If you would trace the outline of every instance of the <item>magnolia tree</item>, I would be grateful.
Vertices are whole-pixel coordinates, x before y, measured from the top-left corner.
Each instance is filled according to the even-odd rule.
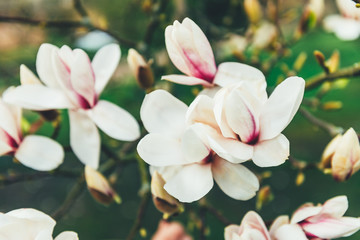
[[[138,42],[119,37],[113,30],[98,23],[81,1],[73,0],[73,7],[82,18],[78,21],[45,20],[14,16],[0,16],[0,21],[42,27],[81,29],[89,32],[76,43],[85,50],[56,43],[42,43],[31,57],[34,66],[17,63],[20,69],[11,85],[4,84],[0,105],[0,153],[4,161],[1,179],[4,199],[9,197],[10,203],[1,205],[0,222],[0,238],[6,240],[63,240],[116,238],[165,240],[214,239],[237,240],[292,240],[349,238],[358,240],[360,226],[358,193],[346,194],[357,189],[350,177],[360,169],[359,123],[353,111],[346,120],[355,124],[350,126],[342,118],[340,109],[350,103],[339,101],[335,93],[349,91],[348,82],[360,75],[359,63],[340,68],[341,50],[331,49],[328,58],[327,38],[342,46],[350,45],[354,54],[359,46],[355,41],[360,35],[360,3],[350,0],[338,0],[332,4],[338,7],[338,15],[330,2],[310,0],[303,6],[278,0],[270,1],[244,0],[234,4],[245,13],[244,28],[231,31],[231,21],[236,18],[229,13],[223,20],[223,26],[207,23],[199,18],[199,25],[187,16],[174,21],[175,15],[187,15],[182,9],[184,1],[143,1],[142,10],[151,16],[144,39]],[[30,182],[46,186],[44,179],[61,179],[65,178],[75,179],[73,189],[52,188],[44,193],[25,192],[27,203],[19,207],[17,191]],[[67,194],[56,201],[60,205],[51,209],[31,200],[31,194],[59,196],[58,191]],[[122,78],[114,72],[131,70],[130,83],[108,83],[111,78]],[[87,214],[93,210],[81,198],[94,198],[93,208],[101,209],[106,218]],[[290,178],[291,184],[280,195],[275,192]],[[120,85],[127,100],[110,90]],[[152,40],[158,32],[164,39],[159,47]],[[120,62],[121,50],[127,49],[127,61]],[[320,31],[322,49],[313,45]],[[305,142],[313,144],[317,155],[308,146]],[[293,205],[280,199],[293,199]],[[53,234],[56,221],[62,221]],[[306,128],[310,127],[315,131],[312,136]],[[314,140],[316,134],[328,135]],[[305,44],[307,49],[294,53]],[[83,207],[78,215],[70,214]],[[89,194],[82,194],[85,185]],[[174,17],[167,12],[175,9]],[[19,188],[10,188],[15,182]],[[131,199],[137,199],[138,208]],[[354,208],[347,212],[350,203]],[[352,88],[359,90],[359,83]],[[127,210],[125,216],[119,212]]]

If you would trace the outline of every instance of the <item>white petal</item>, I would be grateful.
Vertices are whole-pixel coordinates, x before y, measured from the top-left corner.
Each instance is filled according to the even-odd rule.
[[[348,18],[338,15],[330,15],[324,18],[324,27],[329,31],[334,32],[339,39],[346,41],[354,40],[358,38],[360,34],[360,31],[359,20]]]
[[[52,170],[56,168],[63,162],[64,156],[64,152],[62,146],[58,143],[51,139],[47,137],[41,136],[29,135],[24,138],[16,152],[15,157],[24,165],[39,171],[48,171]]]
[[[306,223],[302,224],[304,231],[318,237],[322,239],[332,239],[342,237],[349,236],[356,232],[360,229],[360,219],[358,218],[347,217],[343,217],[339,219],[330,218],[326,219],[322,219],[322,220],[316,223]]]
[[[92,66],[94,70],[95,76],[95,89],[97,94],[99,95],[102,91],[113,74],[117,67],[121,56],[121,51],[119,45],[115,44],[110,44],[105,46],[98,50],[94,57],[92,61]]]
[[[191,202],[199,200],[209,192],[213,186],[213,180],[211,170],[211,164],[202,165],[198,164],[189,164],[181,168],[176,175],[171,178],[164,186],[164,188],[168,193],[176,198],[182,202]]]
[[[214,83],[223,87],[229,86],[235,84],[242,82],[246,82],[249,84],[253,85],[256,90],[256,95],[263,101],[267,100],[266,86],[267,86],[264,74],[259,70],[253,67],[248,65],[235,62],[226,62],[219,65],[218,70],[215,76]]]
[[[109,136],[118,140],[129,141],[133,141],[140,137],[140,130],[139,125],[133,116],[128,112],[116,105],[108,101],[100,100],[95,106],[95,107],[88,111],[90,117],[101,130],[105,132]]]
[[[185,129],[185,115],[188,108],[185,104],[173,96],[169,93],[163,90],[157,90],[146,95],[142,104],[140,111],[140,115],[143,122],[144,126],[148,132],[154,132],[167,134],[177,136],[181,136]]]
[[[59,49],[59,48],[53,45],[46,43],[41,45],[37,54],[36,62],[36,66],[37,72],[41,80],[45,85],[53,88],[57,88],[60,86],[56,77],[55,70],[53,67],[52,60],[53,57]]]
[[[61,233],[53,240],[77,240],[79,239],[77,233],[70,231],[65,231]]]
[[[270,227],[269,232],[272,239],[275,239],[275,234],[278,229],[282,226],[286,224],[289,224],[289,217],[285,215],[280,215],[282,216],[277,217],[273,222]]]
[[[287,138],[283,135],[281,133],[280,135],[272,139],[259,142],[254,146],[254,154],[252,158],[254,163],[258,166],[261,167],[269,167],[276,166],[280,165],[285,162],[289,155],[289,142]]]
[[[214,104],[214,100],[211,98],[205,95],[198,95],[190,105],[186,114],[186,120],[188,124],[192,124],[198,122],[208,125],[216,129],[217,127],[217,123],[214,114],[213,110]]]
[[[22,85],[29,84],[43,84],[40,81],[28,67],[25,66],[27,65],[21,64],[20,67],[20,81]]]
[[[186,160],[185,160],[182,152],[182,148],[180,139],[175,138],[161,134],[155,133],[150,133],[141,139],[137,147],[137,150],[141,158],[146,162],[151,165],[158,166],[162,166],[179,165],[186,164]]]
[[[198,95],[205,95],[209,97],[214,98],[214,97],[216,94],[221,88],[221,87],[216,85],[210,88],[204,88],[204,89],[200,91]]]
[[[219,156],[215,156],[213,160],[212,167],[212,171],[214,178],[216,182],[222,190],[224,192],[229,196],[237,200],[246,200],[250,199],[255,196],[259,188],[259,182],[257,178],[254,173],[253,173],[245,167],[240,164],[233,164],[225,160],[220,158]]]
[[[206,87],[211,87],[212,85],[212,84],[202,79],[190,76],[189,76],[173,74],[171,75],[166,75],[161,77],[161,80],[165,80],[180,84],[187,85],[202,85]]]
[[[248,238],[245,237],[245,239],[249,239],[250,240],[254,239],[255,240],[259,239],[270,240],[270,236],[268,231],[263,220],[260,215],[253,211],[248,211],[250,212],[247,212],[243,219],[241,223],[241,227],[243,231],[242,235],[248,235]]]
[[[12,104],[20,106],[26,109],[36,110],[40,111],[45,110],[57,109],[72,108],[73,104],[69,100],[67,96],[60,89],[50,88],[43,85],[37,85],[33,84],[29,85],[22,85],[12,89],[10,89],[3,94],[4,101]]]
[[[21,117],[21,110],[17,106],[11,105],[6,103],[0,99],[0,128],[2,129],[8,134],[18,143],[20,142],[21,136],[20,121],[19,121]]]
[[[302,230],[300,226],[296,224],[288,224],[281,226],[275,233],[275,239],[278,240],[308,240],[308,239],[305,234]]]
[[[70,128],[70,144],[72,149],[81,162],[93,168],[93,169],[97,169],[99,164],[100,150],[100,137],[96,126],[90,118],[84,113],[79,111],[75,111],[69,110]]]
[[[227,226],[224,231],[224,239],[227,240],[234,240],[233,236],[234,234],[237,235],[239,233],[240,229],[241,228],[237,225],[232,224],[232,225]]]
[[[299,223],[308,218],[316,215],[319,214],[322,208],[321,206],[314,206],[313,204],[309,203],[307,203],[302,206],[294,212],[291,218],[291,222],[292,224]]]
[[[305,82],[302,78],[298,77],[289,77],[277,86],[264,106],[262,112],[260,116],[260,140],[270,139],[275,137],[281,133],[291,121],[298,109],[301,103],[304,93]]]
[[[90,106],[93,106],[96,99],[95,86],[95,75],[92,68],[90,60],[87,54],[83,50],[79,49],[75,49],[73,52],[73,60],[70,66],[71,70],[70,75],[71,79],[71,83],[73,90],[85,99]]]
[[[317,216],[312,217],[308,219],[308,221],[313,222],[321,221],[321,219],[332,217],[335,218],[340,218],[344,215],[348,208],[348,202],[347,197],[343,195],[344,196],[338,196],[330,199],[326,201],[323,205],[321,210]]]
[[[194,125],[192,126],[186,130],[182,137],[181,143],[182,145],[182,151],[186,160],[186,162],[190,163],[195,162],[199,162],[206,158],[210,153],[210,149],[206,146],[204,142],[202,141],[201,132],[197,133],[197,127]]]

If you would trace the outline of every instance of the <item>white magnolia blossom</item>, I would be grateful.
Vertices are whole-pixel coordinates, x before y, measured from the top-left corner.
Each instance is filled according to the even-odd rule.
[[[42,44],[38,52],[36,62],[37,72],[41,81],[23,65],[21,68],[21,86],[7,90],[4,94],[4,101],[33,110],[44,110],[69,108],[70,130],[70,144],[77,157],[85,164],[97,169],[99,164],[100,148],[100,138],[97,126],[109,136],[118,140],[131,141],[137,139],[140,135],[139,125],[132,115],[123,109],[112,103],[104,100],[99,100],[99,95],[103,90],[116,68],[120,58],[120,49],[118,45],[114,44],[106,45],[97,52],[92,61],[83,50],[79,49],[71,50],[67,45],[59,48],[50,44]]]
[[[20,162],[24,165],[33,169],[41,171],[49,171],[55,169],[63,162],[64,152],[61,145],[48,137],[33,135],[28,135],[24,137],[21,130],[21,110],[19,107],[8,104],[4,102],[0,99],[0,156],[5,155],[13,155]]]
[[[199,108],[190,106],[189,108],[182,102],[164,90],[157,90],[145,96],[140,113],[144,126],[149,133],[138,144],[137,151],[143,160],[158,170],[166,182],[164,189],[170,194],[182,202],[192,202],[198,200],[208,193],[213,186],[213,178],[224,192],[231,197],[240,200],[246,200],[252,198],[255,194],[259,187],[259,182],[255,175],[245,167],[239,164],[234,164],[222,158],[214,153],[210,147],[206,137],[208,127],[206,122],[192,124],[193,119],[207,116],[211,118],[212,112],[208,112],[205,107],[203,112],[194,111]]]
[[[337,0],[336,2],[341,15],[336,14],[327,16],[324,20],[324,27],[329,31],[334,32],[339,39],[344,40],[353,40],[357,39],[360,35],[360,9],[355,7],[355,2],[351,0]]]
[[[333,239],[352,235],[360,229],[360,218],[348,217],[343,216],[348,208],[348,201],[346,196],[338,196],[328,200],[322,205],[315,206],[311,203],[305,204],[295,211],[290,221],[287,216],[280,216],[275,220],[270,228],[270,234],[273,240],[304,240],[316,238],[319,239]]]
[[[52,234],[56,223],[54,219],[42,212],[35,209],[24,208],[11,211],[7,213],[0,213],[0,239],[7,240],[53,240]],[[78,240],[78,236],[76,232],[66,231],[59,234],[54,240]]]

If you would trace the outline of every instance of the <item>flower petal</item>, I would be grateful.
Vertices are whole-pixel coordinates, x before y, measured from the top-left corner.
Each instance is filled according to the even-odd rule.
[[[74,106],[69,100],[67,96],[60,89],[52,88],[47,87],[43,85],[31,84],[32,85],[26,84],[27,85],[22,85],[15,88],[9,89],[3,94],[3,100],[9,103],[20,106],[26,109],[36,110],[39,111],[56,109],[73,108]]]
[[[22,164],[33,169],[40,171],[48,171],[52,170],[56,168],[63,162],[64,156],[64,152],[62,147],[60,144],[49,138],[42,136],[29,135],[24,138],[20,145],[15,154],[15,158],[19,160]]]
[[[93,168],[93,169],[97,169],[99,164],[100,150],[100,137],[96,126],[93,122],[84,112],[69,110],[70,130],[70,143],[71,147],[75,154],[83,164],[87,165]]]
[[[311,203],[307,203],[302,206],[294,212],[291,218],[291,224],[299,223],[308,218],[316,215],[320,213],[322,208],[321,206],[315,206]]]
[[[275,235],[277,230],[282,226],[288,224],[289,224],[289,217],[286,215],[282,215],[278,217],[273,221],[273,222],[270,227],[269,231],[271,239],[275,239]]]
[[[96,125],[109,136],[118,140],[129,141],[133,141],[140,137],[140,129],[139,125],[133,116],[128,112],[116,105],[108,101],[100,100],[92,109],[87,112]]]
[[[198,131],[197,125],[192,125],[194,126],[189,127],[184,133],[181,140],[182,150],[183,153],[187,163],[199,162],[206,158],[210,153],[210,150],[205,144],[202,140],[203,137],[201,136],[202,132],[202,130]]]
[[[250,238],[248,239],[259,239],[270,240],[270,236],[268,231],[263,220],[260,216],[260,215],[253,211],[248,211],[250,212],[247,212],[245,216],[244,216],[240,226],[240,231],[246,234],[249,234],[249,236],[253,236],[255,237],[256,238]],[[255,236],[257,236],[258,234],[258,238],[257,238]]]
[[[196,77],[181,75],[173,74],[171,75],[166,75],[161,77],[161,80],[165,80],[180,84],[187,85],[202,85],[205,87],[209,87],[213,86],[212,84],[202,79]]]
[[[210,191],[213,186],[213,180],[211,170],[211,164],[202,165],[198,164],[190,164],[184,166],[170,179],[167,182],[164,186],[164,188],[168,193],[182,202],[191,202],[196,201],[203,197]]]
[[[240,227],[238,225],[232,224],[230,225],[228,225],[224,230],[224,239],[227,240],[234,240],[233,235],[238,235]]]
[[[338,15],[330,15],[326,17],[325,17],[323,21],[325,29],[326,29],[331,32],[334,32],[336,36],[340,39],[344,41],[349,41],[357,39],[360,35],[360,31],[359,20],[348,18]]]
[[[78,239],[78,234],[74,232],[70,231],[65,231],[61,233],[53,240],[78,240],[79,238]]]
[[[280,134],[286,127],[290,122],[294,116],[298,109],[301,103],[304,93],[305,82],[302,78],[298,77],[289,77],[284,81],[277,86],[264,106],[262,112],[260,116],[260,140],[264,140],[273,138]]]
[[[108,44],[97,51],[91,63],[95,74],[95,90],[98,95],[100,94],[115,71],[118,65],[121,55],[121,51],[119,45],[115,44]]]
[[[246,200],[250,199],[255,196],[259,188],[259,182],[257,178],[254,173],[253,173],[245,167],[240,164],[234,164],[227,161],[223,159],[216,155],[213,160],[212,167],[212,172],[215,180],[224,193],[233,198],[237,200]]]
[[[3,140],[5,140],[4,138],[6,134],[10,135],[17,143],[19,143],[22,135],[20,127],[21,112],[20,108],[14,105],[11,105],[6,103],[0,99],[0,127],[4,132],[1,134],[3,138]]]
[[[59,48],[53,45],[46,43],[45,43],[41,45],[37,54],[36,63],[36,67],[39,77],[44,84],[49,87],[54,88],[59,88],[60,86],[57,79],[56,75],[55,70],[53,67],[52,60],[53,57],[59,49]]]
[[[347,197],[343,195],[344,196],[339,196],[332,198],[328,200],[324,203],[320,212],[316,215],[307,219],[310,222],[315,222],[320,221],[325,218],[340,218],[344,215],[348,208],[348,201]]]
[[[214,100],[211,98],[205,95],[198,95],[190,105],[186,114],[186,120],[189,125],[198,122],[208,125],[214,128],[218,128],[216,120],[214,114],[213,110],[214,104]]]
[[[308,240],[308,239],[305,234],[302,230],[300,226],[296,224],[286,224],[282,226],[275,232],[275,239],[278,240]]]
[[[253,161],[257,166],[262,167],[269,167],[276,166],[280,165],[285,162],[289,155],[289,142],[287,138],[283,135],[281,134],[276,137],[272,139],[259,142],[254,147],[254,154],[252,158]]]
[[[75,92],[87,100],[87,101],[90,106],[93,106],[97,97],[95,91],[95,74],[93,71],[90,60],[87,54],[83,50],[79,49],[75,49],[73,52],[73,60],[70,66],[71,70],[70,74],[71,80],[71,84]]]
[[[186,112],[188,108],[185,104],[173,96],[169,93],[163,90],[157,90],[146,95],[142,104],[140,111],[140,115],[143,122],[144,126],[148,132],[154,132],[172,135],[175,136],[181,136],[185,129],[185,118]]]
[[[138,153],[142,159],[146,162],[151,165],[158,166],[164,166],[179,165],[186,164],[186,160],[184,158],[182,150],[181,141],[175,138],[161,134],[155,133],[150,133],[141,139],[137,147]]]
[[[40,81],[28,67],[25,66],[27,65],[21,64],[20,67],[20,81],[22,85],[27,84],[43,84]]]
[[[339,219],[327,218],[315,223],[303,223],[302,226],[305,232],[312,235],[322,239],[332,239],[342,237],[349,236],[356,232],[360,229],[360,219],[351,217],[343,217]]]

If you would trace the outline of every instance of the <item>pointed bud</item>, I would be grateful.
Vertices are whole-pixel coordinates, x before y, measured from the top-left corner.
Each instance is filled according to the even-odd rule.
[[[152,176],[151,185],[151,192],[153,197],[153,201],[156,208],[161,212],[167,215],[172,215],[177,213],[181,213],[183,210],[183,205],[176,199],[166,192],[165,188],[164,190],[165,181],[160,174],[156,171],[155,171]]]
[[[252,24],[258,24],[262,17],[262,9],[260,4],[258,0],[245,0],[244,3],[244,8],[249,20]]]
[[[95,200],[105,205],[109,205],[112,201],[114,201],[119,204],[121,203],[121,199],[119,195],[118,195],[110,185],[106,178],[99,172],[88,166],[85,166],[85,177],[88,188],[91,194]]]
[[[327,73],[329,73],[329,69],[327,65],[326,66],[325,57],[322,52],[321,52],[317,50],[315,50],[314,53],[313,53],[316,59],[316,60],[321,68]]]
[[[337,71],[337,70],[339,66],[340,58],[340,54],[338,50],[335,50],[331,56],[326,62],[326,64],[328,67],[330,73],[332,73],[336,71]]]
[[[305,179],[305,174],[301,171],[297,174],[296,181],[295,179],[296,186],[300,186],[304,183]]]
[[[360,146],[357,134],[356,133],[353,128],[348,129],[343,136],[337,135],[327,146],[324,151],[321,162],[320,167],[324,168],[331,167],[333,178],[338,181],[343,181],[349,178],[353,174],[360,169]]]
[[[146,62],[144,58],[134,49],[129,49],[127,61],[140,87],[146,90],[152,87],[154,83],[154,78],[152,70],[150,66],[150,62]]]

